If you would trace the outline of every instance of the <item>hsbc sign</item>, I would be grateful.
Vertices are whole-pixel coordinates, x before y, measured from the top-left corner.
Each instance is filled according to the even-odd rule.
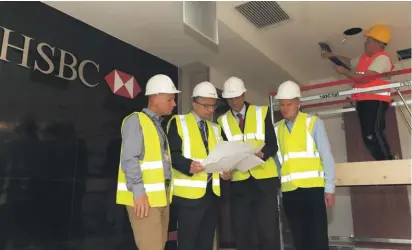
[[[38,43],[36,47],[37,56],[33,63],[29,65],[29,55],[32,55],[31,44],[35,42],[34,38],[22,34],[18,34],[12,30],[0,26],[0,30],[4,31],[1,43],[0,57],[0,61],[8,62],[12,62],[9,53],[12,50],[22,53],[19,61],[12,61],[19,66],[48,75],[53,75],[56,77],[71,81],[79,79],[86,87],[95,87],[99,85],[98,80],[86,79],[85,74],[85,70],[94,70],[98,74],[100,70],[99,64],[91,60],[79,60],[74,54],[59,48],[54,47],[44,42]],[[106,81],[113,93],[129,98],[133,99],[141,90],[134,77],[120,71],[115,70],[105,77]],[[10,43],[13,36],[18,36],[24,39],[23,43],[19,45]],[[58,60],[52,60],[58,56]]]
[[[107,75],[106,75],[105,79],[107,83],[111,89],[113,93],[127,98],[134,99],[141,91],[141,89],[136,80],[133,76],[129,75],[118,70],[113,70],[112,72]]]
[[[7,62],[10,62],[8,55],[11,49],[21,52],[21,60],[18,62],[13,62],[19,66],[27,68],[31,68],[35,71],[38,71],[44,74],[52,74],[57,67],[58,73],[54,76],[67,80],[74,80],[79,78],[82,83],[88,87],[95,87],[100,83],[96,82],[89,82],[85,79],[84,74],[85,66],[90,64],[98,73],[99,71],[99,64],[90,60],[78,61],[75,55],[67,51],[53,47],[47,43],[41,42],[37,44],[36,50],[40,58],[35,60],[33,64],[29,66],[28,62],[30,51],[30,44],[35,41],[33,38],[23,35],[19,35],[24,38],[24,42],[22,46],[15,45],[10,43],[11,36],[18,36],[15,32],[9,29],[0,26],[3,31],[3,39],[1,45],[0,60]],[[54,64],[51,58],[55,57],[59,50],[60,54],[58,66]],[[70,73],[65,75],[65,69],[68,69]],[[44,64],[45,63],[48,65],[40,67],[40,64]],[[42,59],[42,62],[38,61]]]

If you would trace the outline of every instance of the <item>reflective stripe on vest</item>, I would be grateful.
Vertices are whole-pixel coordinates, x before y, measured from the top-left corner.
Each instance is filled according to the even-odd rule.
[[[303,152],[289,152],[286,154],[282,156],[280,150],[278,150],[277,155],[280,164],[282,164],[288,160],[290,159],[299,158],[319,158],[319,153],[314,150],[313,145],[313,139],[308,129],[312,118],[311,117],[307,117],[305,121],[306,127],[307,128],[306,133],[307,138],[306,141],[306,148],[307,150]],[[275,127],[275,132],[278,139],[278,126]],[[279,144],[279,139],[278,141],[278,146]]]
[[[144,162],[140,165],[141,167],[141,171],[159,169],[163,169],[163,161],[157,161],[153,162]],[[163,183],[157,183],[153,184],[144,184],[145,192],[152,192],[161,191],[165,191],[165,184]],[[118,183],[117,190],[123,191],[127,191],[127,188],[126,183],[122,182],[120,183]]]
[[[184,198],[194,199],[201,198],[205,194],[207,185],[207,175],[205,172],[196,174],[191,177],[179,172],[178,170],[173,169],[173,173],[174,175],[172,185],[174,194]],[[203,144],[198,127],[197,123],[193,114],[190,113],[185,115],[176,115],[176,122],[179,122],[182,135],[182,153],[185,158],[201,162],[206,158],[206,155],[202,158],[192,156],[193,147],[200,147],[197,145],[191,145],[191,139],[195,139],[190,137],[191,133],[189,133],[190,129],[196,129],[199,134],[199,143]],[[206,121],[207,126],[209,131],[209,149],[213,148],[215,144],[221,141],[219,128],[216,124]],[[212,180],[213,190],[216,195],[220,197],[220,177],[218,173],[214,173]],[[190,128],[189,123],[188,119],[195,122]],[[180,189],[178,188],[191,188],[189,189]],[[211,141],[212,137],[215,141]]]
[[[190,141],[189,130],[185,117],[185,115],[179,115],[180,122],[181,122],[183,137],[182,143],[184,143],[183,148],[184,149],[183,156],[189,159],[193,159],[192,160],[201,162],[203,159],[202,160],[196,159],[191,158],[191,148]],[[208,126],[211,125],[215,136],[217,141],[219,142],[220,140],[219,134],[219,130],[216,124],[214,124],[207,122]]]
[[[228,141],[239,141],[252,142],[255,147],[260,147],[265,141],[265,130],[271,128],[265,128],[265,118],[268,114],[268,106],[260,106],[250,105],[247,109],[244,121],[244,133],[240,130],[238,122],[230,109],[223,115],[218,118],[218,123],[222,128],[226,136]],[[237,170],[232,170],[232,177],[231,182],[247,180],[251,175],[256,179],[264,179],[276,177],[278,176],[276,165],[273,157],[269,157],[264,163],[256,166],[245,172],[241,172]]]
[[[264,127],[262,116],[262,107],[260,106],[256,106],[256,133],[238,134],[234,135],[233,136],[229,126],[227,114],[225,114],[221,117],[222,121],[222,127],[229,142],[230,141],[237,141],[258,140],[265,140],[265,135],[263,132],[263,125]]]
[[[307,172],[302,172],[292,173],[288,175],[282,176],[281,177],[281,183],[290,182],[294,180],[306,179],[320,177],[324,178],[324,172],[322,171],[305,171]]]
[[[146,193],[148,192],[165,191],[165,184],[161,183],[156,183],[158,184],[144,184],[145,191]],[[127,191],[126,183],[118,183],[117,190],[122,191]]]
[[[141,112],[136,112],[131,115],[138,115],[140,124],[142,129],[144,148],[144,152],[143,160],[139,160],[142,175],[143,185],[151,207],[162,207],[167,205],[166,189],[164,177],[163,155],[161,150],[160,141],[156,126],[150,118],[145,114]],[[119,166],[116,200],[117,204],[121,204],[125,205],[134,206],[134,200],[133,193],[127,189],[126,178],[121,166]],[[122,128],[125,122],[129,116],[124,119],[122,126]]]
[[[306,137],[306,151],[296,152],[288,152],[282,156],[280,148],[277,153],[277,157],[281,165],[292,159],[320,159],[319,153],[314,148],[314,141],[312,136],[309,131],[310,123],[313,117],[306,117],[305,121]],[[291,182],[295,180],[299,180],[319,177],[324,178],[324,172],[315,170],[316,171],[307,171],[290,173],[286,175],[281,175],[281,182],[284,183]],[[275,132],[278,139],[278,145],[280,146],[278,133],[279,125],[286,126],[285,122],[277,123],[279,124],[275,128]]]
[[[207,182],[205,181],[194,180],[182,179],[174,179],[174,186],[188,187],[201,188],[206,188],[207,186]],[[220,182],[220,178],[217,182],[213,178],[213,185],[215,186],[219,186]]]

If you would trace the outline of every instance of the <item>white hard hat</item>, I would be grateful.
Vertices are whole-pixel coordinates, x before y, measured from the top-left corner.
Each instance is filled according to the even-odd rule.
[[[298,84],[292,81],[289,80],[284,82],[279,86],[278,91],[275,97],[275,99],[289,99],[300,98],[301,96],[300,88]]]
[[[163,74],[157,74],[149,79],[146,86],[146,90],[145,94],[146,96],[151,95],[164,93],[169,94],[174,94],[182,92],[178,90],[177,90],[172,80],[167,76]]]
[[[212,83],[205,81],[206,82],[202,82],[196,85],[193,90],[192,97],[199,97],[214,98],[218,99],[218,97],[217,92],[215,87]]]
[[[234,77],[230,77],[224,84],[223,88],[222,97],[225,98],[233,98],[241,96],[241,95],[247,91],[244,85],[244,83],[240,78]]]

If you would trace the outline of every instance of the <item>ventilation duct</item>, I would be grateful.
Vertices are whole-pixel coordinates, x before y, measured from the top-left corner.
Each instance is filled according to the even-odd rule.
[[[218,25],[216,9],[216,1],[183,1],[183,21],[185,28],[185,33],[190,36],[196,40],[200,43],[208,47],[216,50],[219,43],[218,34]]]
[[[277,24],[290,20],[289,16],[279,5],[276,1],[251,1],[239,5],[234,8],[248,19],[254,26],[260,29],[268,27]]]
[[[399,60],[401,60],[410,59],[411,57],[411,48],[407,49],[405,49],[397,51],[397,53]]]

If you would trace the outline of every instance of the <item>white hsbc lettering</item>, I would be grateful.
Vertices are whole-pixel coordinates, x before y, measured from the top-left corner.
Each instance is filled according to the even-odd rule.
[[[34,71],[38,71],[46,75],[51,74],[55,71],[55,67],[58,67],[58,73],[54,76],[67,80],[74,80],[78,78],[86,87],[96,87],[100,82],[91,83],[86,80],[84,74],[85,66],[89,64],[94,67],[97,72],[99,72],[99,64],[96,63],[90,60],[79,61],[75,55],[69,52],[52,46],[44,42],[38,43],[36,48],[38,55],[45,61],[41,64],[39,60],[35,60],[33,65],[28,65],[30,43],[35,39],[21,34],[24,39],[24,44],[20,47],[10,43],[10,36],[16,32],[1,26],[0,27],[3,31],[3,39],[1,45],[0,60],[7,62],[10,62],[7,57],[9,49],[13,49],[21,52],[22,56],[20,61],[17,65],[27,68],[33,68]],[[59,50],[60,54],[58,65],[55,65],[50,57],[57,55],[56,50]],[[65,69],[69,71],[69,74],[65,74]],[[43,64],[46,63],[47,67]],[[39,66],[43,65],[43,67]]]

